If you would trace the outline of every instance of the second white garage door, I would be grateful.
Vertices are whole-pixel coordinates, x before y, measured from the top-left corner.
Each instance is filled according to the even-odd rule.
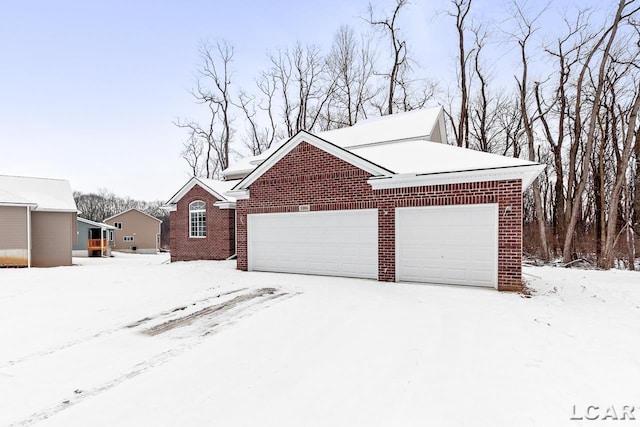
[[[361,210],[322,211],[293,213],[253,214],[247,216],[248,236],[247,248],[248,252],[248,270],[284,272],[378,279],[378,218],[376,209]]]
[[[497,259],[498,219],[497,204],[483,204],[479,205],[467,205],[401,208],[396,209],[396,278],[400,281],[406,281],[496,287],[497,283]]]

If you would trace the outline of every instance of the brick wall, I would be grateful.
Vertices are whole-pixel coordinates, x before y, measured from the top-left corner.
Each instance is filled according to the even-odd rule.
[[[237,235],[238,269],[247,271],[247,239],[246,214],[282,212],[297,212],[299,205],[310,205],[310,211],[377,208],[377,202],[367,181],[371,175],[356,167],[309,144],[301,143],[254,182],[250,189],[250,199],[236,201],[237,217]]]
[[[373,192],[379,201],[379,281],[395,281],[395,207],[437,206],[498,203],[498,289],[503,290],[518,291],[522,289],[521,272],[522,244],[522,200],[520,180],[436,185],[378,190]],[[509,206],[509,210],[504,210]]]
[[[170,239],[171,261],[202,260],[224,260],[235,253],[235,215],[233,209],[220,209],[213,204],[219,200],[196,184],[178,203],[176,211],[170,213],[171,228]],[[189,238],[189,204],[196,200],[200,200],[206,202],[206,216],[207,220],[206,227],[206,238]]]
[[[520,180],[439,185],[379,190],[373,191],[367,181],[370,175],[366,172],[309,144],[301,143],[250,186],[250,199],[237,201],[238,227],[238,269],[247,270],[247,241],[246,214],[280,212],[297,212],[299,205],[309,205],[311,211],[378,208],[378,224],[379,244],[378,251],[379,281],[395,281],[395,207],[436,206],[464,204],[498,203],[499,215],[498,262],[498,286],[500,290],[521,291],[522,201]]]

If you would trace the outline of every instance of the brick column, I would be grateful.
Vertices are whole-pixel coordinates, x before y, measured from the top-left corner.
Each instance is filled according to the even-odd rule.
[[[379,201],[378,208],[378,281],[394,282],[396,280],[395,275],[395,206],[392,200]]]
[[[237,252],[237,269],[239,270],[248,271],[247,246],[247,208],[248,200],[238,200],[236,203],[236,208],[237,222],[236,226]]]
[[[505,291],[521,291],[523,287],[521,272],[522,258],[522,181],[500,181],[498,187],[498,227],[499,231],[498,242],[498,290]]]

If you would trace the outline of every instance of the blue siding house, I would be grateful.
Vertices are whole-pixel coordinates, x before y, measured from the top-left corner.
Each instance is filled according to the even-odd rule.
[[[90,257],[111,256],[111,249],[115,242],[115,227],[103,223],[99,223],[78,217],[77,220],[77,242],[73,246],[73,256],[80,257]]]

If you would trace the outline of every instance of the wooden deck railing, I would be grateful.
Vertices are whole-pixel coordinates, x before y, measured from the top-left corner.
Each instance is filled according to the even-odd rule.
[[[107,239],[88,239],[88,249],[91,250],[95,250],[106,249],[107,247]],[[101,243],[102,240],[102,245]]]

